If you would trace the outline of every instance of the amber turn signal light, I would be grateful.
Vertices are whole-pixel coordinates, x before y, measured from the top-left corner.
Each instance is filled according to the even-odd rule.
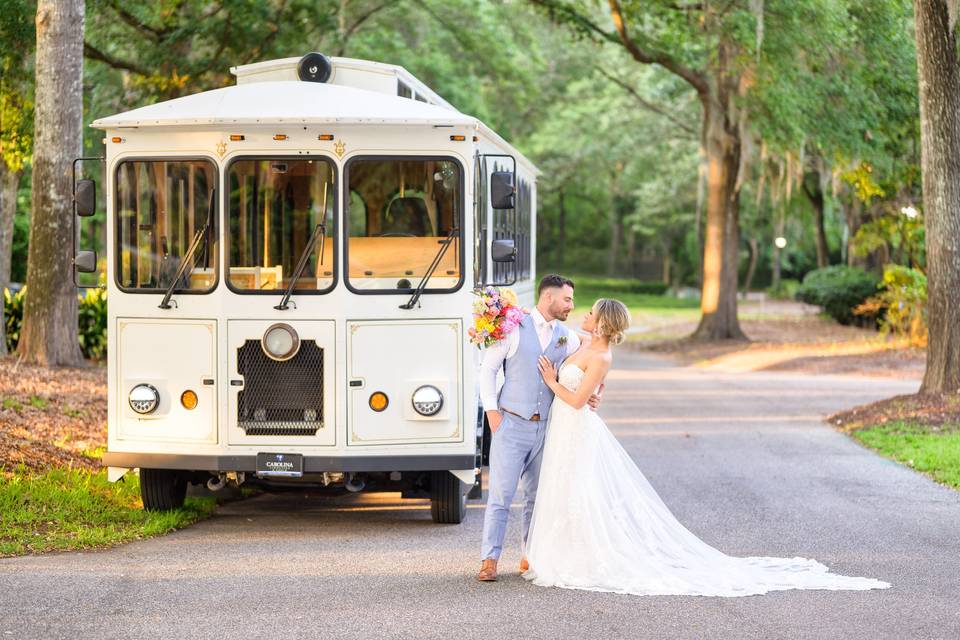
[[[334,140],[334,135],[332,134],[321,134],[318,136],[318,140],[325,141],[330,141]]]
[[[198,404],[198,398],[196,393],[192,390],[188,390],[183,392],[180,399],[182,404],[186,409],[191,410],[195,408]]]
[[[277,134],[273,136],[273,140],[280,141],[287,140],[288,136],[284,134]]]
[[[371,395],[369,401],[369,405],[372,410],[376,412],[382,412],[387,408],[389,401],[385,393],[377,391]]]
[[[231,134],[230,136],[230,140],[233,141],[243,141],[245,140],[245,136],[240,134]]]

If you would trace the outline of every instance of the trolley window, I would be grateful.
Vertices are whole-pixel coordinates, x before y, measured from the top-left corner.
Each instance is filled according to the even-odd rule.
[[[332,289],[335,283],[334,227],[335,185],[335,168],[326,158],[307,158],[272,158],[240,159],[231,163],[228,172],[230,194],[228,250],[228,287],[240,293],[275,292],[287,288],[301,258],[314,242],[293,291],[299,293],[323,293]]]
[[[458,290],[462,284],[462,219],[463,173],[459,162],[444,158],[379,158],[355,158],[348,163],[346,174],[348,212],[346,218],[347,283],[350,289],[362,293],[410,293],[427,273],[433,263],[439,259],[426,285],[426,292],[448,292]],[[447,250],[439,257],[445,245]]]
[[[119,164],[116,172],[117,250],[117,283],[122,290],[133,292],[161,292],[171,285],[185,256],[196,238],[198,245],[189,257],[190,264],[177,284],[176,293],[204,293],[212,290],[217,282],[216,247],[216,205],[213,195],[216,184],[216,167],[210,160],[147,160],[125,161]],[[206,226],[206,231],[197,237]]]

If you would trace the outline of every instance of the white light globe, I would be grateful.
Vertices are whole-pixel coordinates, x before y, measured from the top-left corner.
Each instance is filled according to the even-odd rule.
[[[262,344],[264,349],[270,357],[280,360],[287,359],[295,355],[298,345],[298,341],[292,329],[284,325],[279,325],[269,328],[263,338]]]
[[[775,238],[774,243],[777,248],[783,249],[787,245],[787,241],[785,237],[780,236],[780,237]]]

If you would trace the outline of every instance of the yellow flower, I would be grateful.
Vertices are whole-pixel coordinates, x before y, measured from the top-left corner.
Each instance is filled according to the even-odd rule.
[[[513,306],[518,306],[518,299],[516,293],[511,289],[505,288],[500,290],[500,298],[508,303]]]

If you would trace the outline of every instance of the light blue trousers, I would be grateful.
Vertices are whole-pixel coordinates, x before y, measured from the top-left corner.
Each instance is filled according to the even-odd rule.
[[[519,484],[523,494],[522,525],[522,553],[524,553],[537,492],[547,421],[529,421],[507,413],[503,413],[503,421],[492,437],[489,459],[488,495],[484,519],[481,559],[499,559],[506,531],[510,507]]]

